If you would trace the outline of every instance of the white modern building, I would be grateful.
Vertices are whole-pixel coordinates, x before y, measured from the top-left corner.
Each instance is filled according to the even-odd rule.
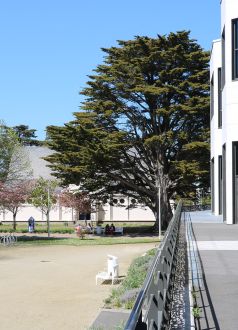
[[[238,224],[238,4],[237,0],[221,0],[221,39],[213,42],[211,58],[210,76],[211,90],[211,181],[212,203],[212,210],[216,216],[222,213],[224,221],[228,224]]]

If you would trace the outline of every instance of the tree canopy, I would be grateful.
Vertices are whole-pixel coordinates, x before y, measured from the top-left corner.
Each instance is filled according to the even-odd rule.
[[[50,222],[49,215],[51,210],[55,205],[57,201],[57,194],[58,182],[55,180],[49,180],[42,178],[44,177],[39,177],[41,178],[37,179],[32,190],[30,195],[28,199],[28,202],[38,208],[46,215],[47,219],[47,225],[48,237],[50,237]]]
[[[32,188],[32,182],[30,181],[23,181],[25,182],[20,181],[22,182],[17,182],[12,186],[13,185],[4,184],[0,181],[0,207],[1,209],[10,211],[13,215],[13,230],[16,230],[16,216],[18,212],[24,203],[26,203]]]
[[[59,204],[62,206],[71,208],[75,210],[77,215],[77,218],[80,218],[80,214],[83,215],[89,214],[92,210],[91,205],[91,201],[89,197],[86,193],[82,193],[78,191],[75,192],[67,188],[67,189],[62,190],[59,196]]]
[[[177,195],[187,195],[201,185],[208,187],[209,159],[209,75],[208,67],[209,55],[195,40],[191,39],[188,31],[182,31],[155,38],[140,37],[127,41],[118,41],[118,47],[102,48],[105,54],[104,63],[96,67],[95,74],[89,76],[87,87],[80,93],[86,97],[79,112],[74,113],[75,119],[62,127],[48,126],[49,145],[55,152],[47,158],[56,174],[65,184],[74,183],[102,198],[108,197],[113,193],[124,193],[137,198],[150,207],[155,214],[158,223],[160,212],[165,227],[171,215],[169,200]]]
[[[16,134],[20,143],[21,143],[24,145],[31,146],[35,145],[36,146],[42,145],[43,143],[43,142],[36,139],[37,138],[36,133],[36,129],[30,129],[28,125],[24,125],[22,124],[20,125],[19,125],[12,127],[13,130]]]
[[[24,181],[31,178],[32,172],[30,165],[28,156],[22,145],[19,141],[17,136],[13,129],[7,127],[4,123],[0,121],[0,182],[5,182],[12,185],[14,182],[19,184],[19,181]]]

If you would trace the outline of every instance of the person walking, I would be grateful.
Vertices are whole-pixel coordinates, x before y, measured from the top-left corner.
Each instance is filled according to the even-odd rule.
[[[31,216],[28,220],[28,232],[30,233],[34,232],[35,226],[35,219]]]

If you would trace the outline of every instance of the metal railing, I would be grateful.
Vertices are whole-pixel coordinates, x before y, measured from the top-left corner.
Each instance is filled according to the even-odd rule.
[[[169,305],[171,301],[171,284],[173,276],[174,276],[176,259],[176,247],[179,231],[181,212],[181,203],[179,203],[175,213],[170,223],[147,275],[142,288],[139,293],[133,309],[124,330],[143,330],[162,329],[169,321]]]
[[[194,204],[192,205],[186,205],[188,206],[183,205],[183,211],[186,212],[200,211],[211,210],[211,204]]]

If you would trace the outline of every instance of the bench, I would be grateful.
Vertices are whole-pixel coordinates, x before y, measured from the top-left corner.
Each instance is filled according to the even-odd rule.
[[[115,227],[115,231],[114,234],[119,234],[123,235],[123,227]],[[102,227],[100,231],[101,231],[101,234],[105,235],[105,227]]]
[[[123,227],[115,227],[115,234],[119,234],[123,235]]]

